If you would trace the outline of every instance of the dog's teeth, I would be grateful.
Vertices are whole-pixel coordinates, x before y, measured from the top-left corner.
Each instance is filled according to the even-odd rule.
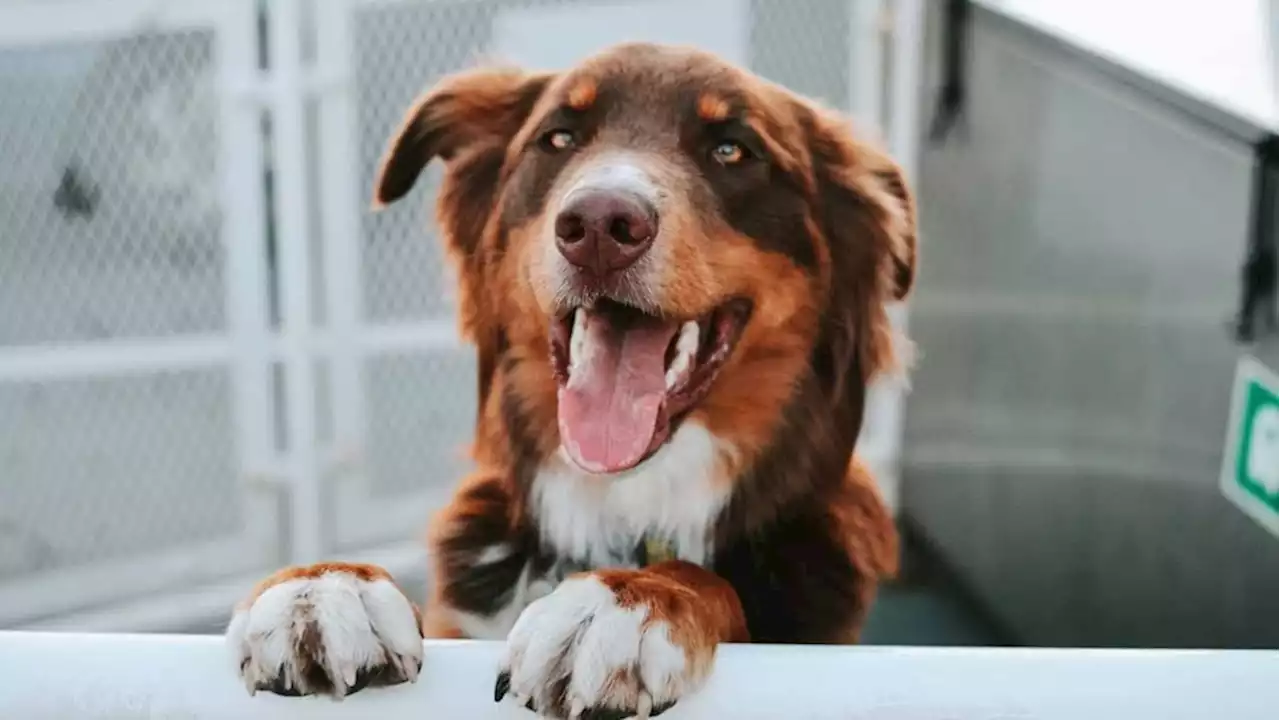
[[[698,349],[700,330],[698,324],[692,320],[682,324],[676,343],[676,351],[670,366],[665,375],[665,383],[668,390],[672,389],[676,384],[691,368]]]
[[[587,339],[586,327],[587,323],[586,310],[580,307],[574,311],[573,325],[571,329],[569,348],[569,366],[571,371],[579,365],[584,356]]]

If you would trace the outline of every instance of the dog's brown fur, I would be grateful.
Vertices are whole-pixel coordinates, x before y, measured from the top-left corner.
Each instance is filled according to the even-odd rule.
[[[696,318],[733,297],[751,301],[750,319],[710,391],[680,422],[695,422],[732,447],[713,482],[724,484],[730,500],[711,522],[714,553],[702,566],[676,561],[632,569],[584,568],[613,590],[621,605],[645,605],[651,618],[666,620],[692,658],[708,663],[718,641],[834,643],[856,641],[879,579],[897,572],[897,537],[869,474],[853,457],[869,381],[897,366],[885,303],[905,298],[915,277],[916,253],[913,201],[901,172],[883,152],[854,138],[845,118],[699,51],[637,44],[619,46],[561,74],[488,67],[446,77],[412,107],[384,158],[375,193],[380,206],[406,195],[425,166],[438,156],[446,165],[436,211],[458,274],[460,330],[478,351],[478,408],[473,455],[478,467],[432,524],[433,594],[422,624],[428,636],[460,637],[455,612],[485,617],[510,602],[522,573],[546,571],[564,559],[543,542],[529,496],[536,476],[561,445],[557,427],[557,383],[548,331],[557,300],[544,281],[544,235],[559,175],[576,157],[538,152],[538,138],[550,128],[567,125],[581,134],[580,154],[624,147],[673,200],[662,215],[664,254],[658,293],[663,314]],[[710,127],[729,131],[752,151],[750,160],[728,169],[705,164],[699,139]],[[513,552],[496,562],[477,564],[478,549],[502,545]]]

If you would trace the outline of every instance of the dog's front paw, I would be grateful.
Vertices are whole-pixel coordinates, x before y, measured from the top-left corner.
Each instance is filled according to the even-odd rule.
[[[268,578],[236,610],[225,635],[242,679],[251,694],[263,689],[281,695],[329,694],[337,700],[368,686],[383,686],[415,681],[422,664],[423,645],[418,612],[382,568],[365,565],[334,563],[283,570]]]
[[[598,720],[635,716],[654,717],[703,684],[713,663],[717,641],[714,628],[706,627],[694,593],[644,575],[642,571],[614,571],[566,579],[553,593],[528,605],[510,632],[505,656],[495,688],[496,701],[513,694],[517,701],[544,716]]]

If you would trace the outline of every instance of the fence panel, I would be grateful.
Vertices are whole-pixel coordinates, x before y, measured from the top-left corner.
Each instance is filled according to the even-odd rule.
[[[258,118],[234,104],[229,92],[256,70],[253,2],[81,2],[0,4],[0,214],[0,610],[0,625],[140,596],[274,563],[271,499],[244,482],[267,462],[266,404],[244,398],[265,398],[255,332],[265,319],[253,314],[263,293],[253,258],[262,251],[261,203],[252,190],[261,173]]]

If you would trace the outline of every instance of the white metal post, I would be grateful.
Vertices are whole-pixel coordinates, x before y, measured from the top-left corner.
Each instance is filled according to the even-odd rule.
[[[905,174],[909,184],[914,185],[917,175],[920,130],[919,113],[924,36],[925,0],[892,0],[892,55],[889,79],[889,121],[886,135],[889,149]],[[880,447],[883,466],[876,468],[886,501],[896,514],[899,508],[902,445],[904,430],[905,391],[881,387],[875,394],[882,398],[880,420]],[[908,330],[908,316],[906,303],[890,307],[890,319],[901,333],[906,334]]]
[[[245,91],[259,83],[257,62],[257,4],[251,0],[224,3],[227,16],[219,32],[220,170],[225,209],[221,236],[226,257],[226,300],[231,357],[235,431],[246,527],[263,550],[277,546],[275,497],[265,501],[263,480],[274,460],[270,379],[270,348],[265,234],[266,222],[263,181],[264,159],[260,104]]]
[[[265,5],[268,11],[269,55],[275,182],[275,210],[282,303],[281,332],[286,375],[285,410],[290,478],[290,559],[297,564],[318,561],[324,551],[324,517],[318,465],[314,359],[311,353],[313,329],[311,286],[310,228],[307,200],[307,174],[309,166],[306,151],[305,94],[300,33],[303,27],[301,0],[273,0]]]
[[[889,147],[911,183],[916,179],[920,130],[919,115],[924,47],[925,0],[893,0],[892,31],[893,36],[890,84],[890,120],[888,136]]]
[[[318,93],[320,151],[325,170],[320,185],[325,290],[330,343],[325,350],[330,362],[334,435],[334,446],[326,458],[337,464],[335,479],[344,480],[349,473],[363,475],[365,464],[365,406],[362,379],[363,356],[360,335],[363,309],[359,214],[369,203],[358,201],[354,179],[360,177],[357,154],[355,120],[353,115],[351,5],[333,1],[316,4],[317,53],[314,84]],[[339,482],[334,497],[347,486],[347,482]]]
[[[858,135],[882,142],[884,130],[883,98],[887,82],[883,57],[887,30],[884,20],[885,0],[850,0],[850,28],[848,38],[850,53],[848,73],[849,109]],[[887,415],[886,405],[894,400],[884,387],[874,386],[869,393],[857,449],[859,456],[872,470],[885,500],[893,507],[897,496],[896,476],[890,471],[892,463],[887,453],[891,448],[882,439],[887,430],[882,419]]]
[[[852,18],[849,41],[851,46],[851,65],[849,75],[851,112],[860,127],[879,136],[883,134],[883,96],[886,79],[882,59],[884,46],[882,25],[885,0],[852,0]]]

